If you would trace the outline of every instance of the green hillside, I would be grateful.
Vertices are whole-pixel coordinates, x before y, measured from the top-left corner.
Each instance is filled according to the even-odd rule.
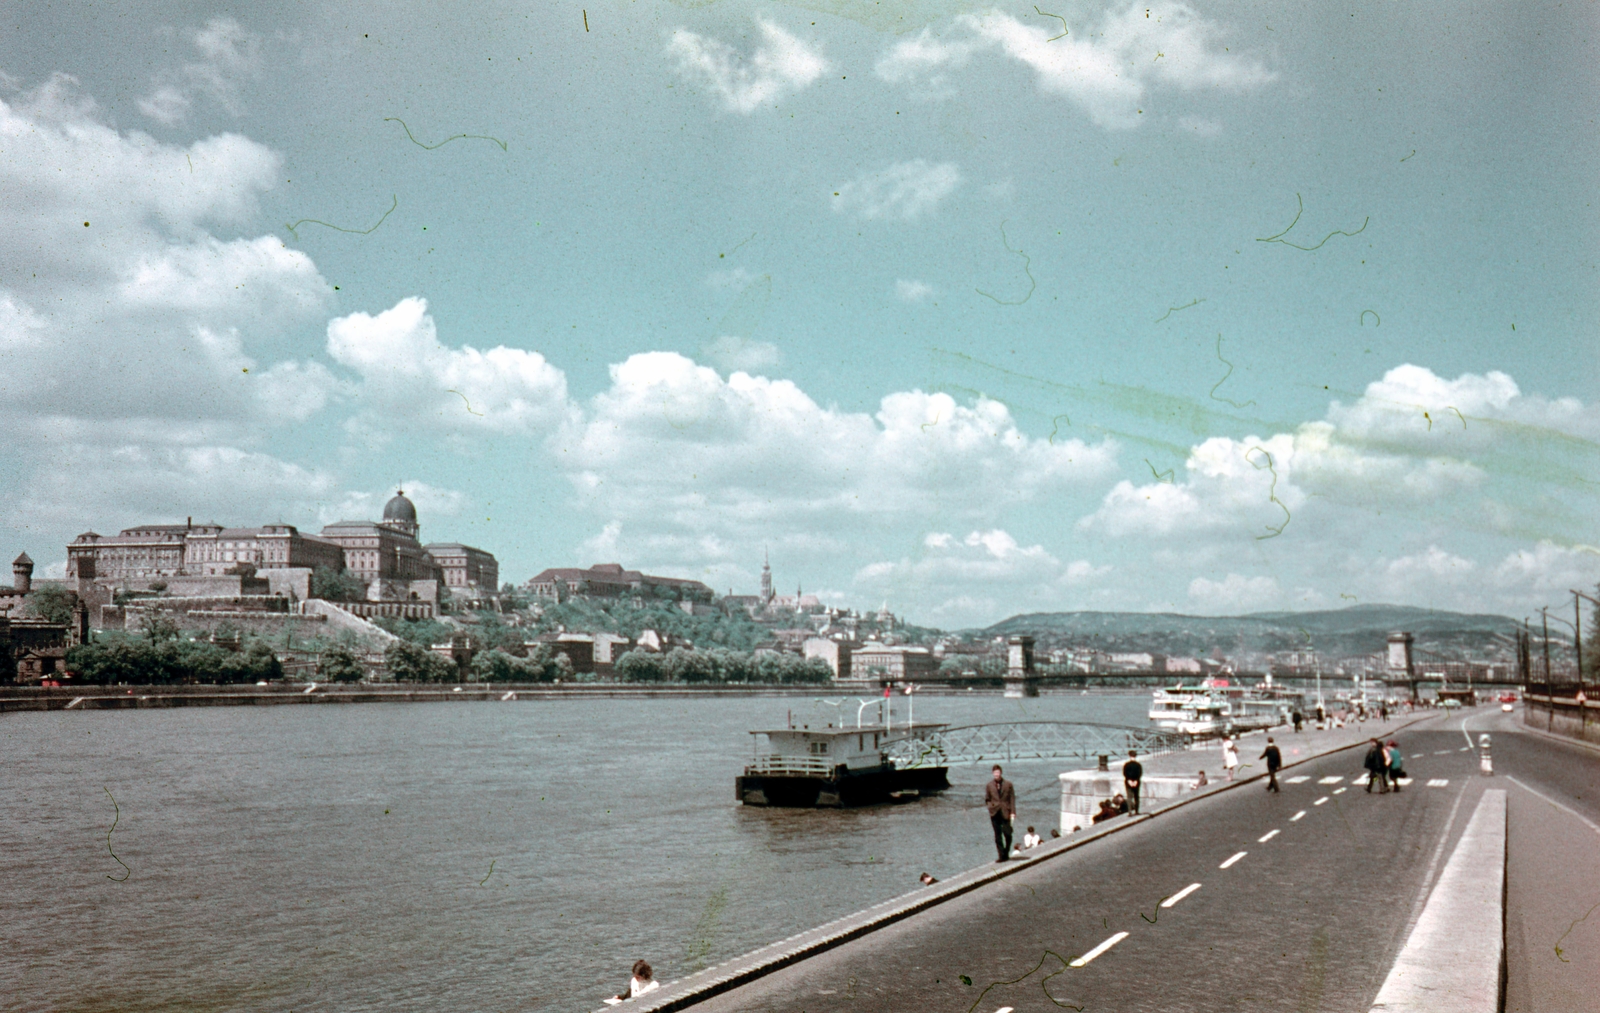
[[[1511,655],[1516,622],[1506,616],[1460,613],[1391,605],[1373,604],[1319,612],[1268,612],[1229,617],[1194,616],[1172,613],[1093,612],[1037,613],[1014,616],[985,629],[970,631],[972,636],[1033,635],[1040,649],[1082,647],[1114,652],[1144,651],[1177,656],[1204,656],[1215,650],[1232,657],[1312,648],[1330,659],[1383,652],[1389,632],[1404,630],[1414,634],[1418,651],[1451,659],[1482,658]]]

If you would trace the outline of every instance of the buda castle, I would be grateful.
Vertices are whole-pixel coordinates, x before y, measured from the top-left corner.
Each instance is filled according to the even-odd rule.
[[[215,576],[251,571],[279,585],[286,583],[304,599],[310,575],[318,566],[346,573],[368,585],[368,600],[437,600],[441,589],[470,597],[492,594],[498,590],[498,564],[492,553],[458,543],[420,544],[416,506],[400,491],[386,504],[381,521],[344,520],[324,526],[319,536],[300,532],[295,526],[282,522],[247,528],[229,528],[216,523],[144,525],[125,529],[113,537],[86,531],[67,546],[67,579],[128,586],[173,578]]]

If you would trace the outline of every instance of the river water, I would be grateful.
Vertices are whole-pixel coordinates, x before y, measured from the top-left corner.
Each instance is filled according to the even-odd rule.
[[[915,888],[924,869],[941,878],[994,858],[978,767],[951,768],[952,791],[936,799],[858,811],[744,808],[733,799],[733,779],[751,754],[750,728],[782,726],[791,708],[797,724],[838,720],[839,711],[806,698],[724,698],[267,707],[29,713],[0,716],[0,950],[0,994],[7,1010],[588,1011],[625,985],[632,960],[644,956],[666,981]],[[1147,694],[1069,694],[1019,700],[979,695],[918,697],[916,718],[933,721],[1081,720],[1144,725]],[[1059,760],[1008,765],[1019,795],[1019,825],[1055,825]]]

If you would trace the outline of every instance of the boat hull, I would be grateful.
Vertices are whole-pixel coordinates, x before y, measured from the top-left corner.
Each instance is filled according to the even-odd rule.
[[[748,773],[736,778],[736,798],[745,805],[809,808],[829,808],[852,807],[889,803],[941,792],[949,788],[946,767],[919,767],[908,769],[882,768],[868,771],[843,773],[835,776],[792,774]]]

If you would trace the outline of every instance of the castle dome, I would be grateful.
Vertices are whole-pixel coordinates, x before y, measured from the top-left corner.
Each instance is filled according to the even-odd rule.
[[[417,516],[414,504],[404,495],[403,490],[397,490],[396,495],[388,501],[383,512],[383,520],[387,522],[396,521],[415,524],[417,520]]]

